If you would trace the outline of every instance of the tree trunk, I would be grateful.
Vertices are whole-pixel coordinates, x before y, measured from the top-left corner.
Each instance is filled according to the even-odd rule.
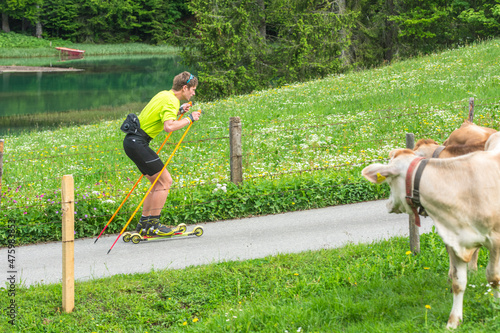
[[[257,6],[261,9],[259,27],[259,32],[262,38],[265,40],[267,32],[266,30],[266,26],[265,7],[265,1],[263,0],[257,0]]]
[[[8,15],[4,13],[2,13],[2,30],[7,33],[10,32],[9,19]]]
[[[42,38],[42,25],[40,19],[40,6],[38,5],[36,5],[37,11],[36,28],[36,29],[35,33],[37,38]]]
[[[340,15],[344,15],[346,11],[346,1],[344,0],[335,0],[334,2],[337,4],[338,8],[338,14]],[[345,67],[346,66],[350,63],[348,53],[347,51],[344,47],[341,51],[341,57],[342,63]],[[340,37],[342,41],[344,41],[348,38],[346,36],[347,34],[345,29],[341,29],[339,33],[340,33]]]
[[[395,26],[394,22],[387,19],[388,15],[394,15],[394,4],[392,0],[386,2],[387,9],[387,13],[385,22],[384,43],[384,57],[389,63],[392,61],[394,54],[394,38],[396,35]]]

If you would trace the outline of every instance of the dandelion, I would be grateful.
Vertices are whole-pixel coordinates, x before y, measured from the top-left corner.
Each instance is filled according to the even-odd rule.
[[[406,254],[406,255],[410,255],[412,252],[411,251],[407,251]]]
[[[184,321],[182,325],[184,326],[188,325],[187,324],[186,320],[185,323]]]
[[[194,323],[198,322],[199,319],[198,318],[194,318],[193,321],[194,322],[196,322]]]
[[[429,305],[425,305],[426,310],[425,311],[425,326],[427,329],[427,316],[428,310],[432,309],[431,308],[431,306]]]

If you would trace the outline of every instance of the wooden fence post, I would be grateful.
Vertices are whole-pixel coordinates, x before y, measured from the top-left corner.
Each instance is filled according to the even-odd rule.
[[[3,165],[3,161],[4,145],[4,139],[0,139],[0,205],[1,207],[2,191],[1,193],[2,185]]]
[[[241,122],[239,117],[230,117],[229,129],[230,151],[230,177],[232,182],[238,185],[238,184],[242,183],[243,178],[242,171],[242,154],[241,135],[242,131]]]
[[[62,179],[62,303],[63,311],[70,314],[74,308],[74,181],[72,175],[64,175]]]
[[[410,249],[414,254],[419,253],[420,253],[420,247],[419,230],[417,226],[415,224],[415,216],[413,215],[409,215],[409,233],[410,245]],[[412,133],[407,133],[406,136],[406,148],[414,150],[415,142],[414,134]]]
[[[474,99],[472,96],[469,100],[469,115],[468,119],[471,123],[473,122],[474,112]]]

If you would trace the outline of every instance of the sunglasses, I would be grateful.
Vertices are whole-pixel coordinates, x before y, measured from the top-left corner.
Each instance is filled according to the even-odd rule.
[[[191,74],[190,73],[190,77],[187,81],[186,84],[187,84],[195,77]]]

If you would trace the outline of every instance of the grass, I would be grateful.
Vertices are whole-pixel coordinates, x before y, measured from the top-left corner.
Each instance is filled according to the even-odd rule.
[[[226,99],[196,104],[204,110],[203,120],[195,124],[170,168],[175,183],[164,214],[173,219],[189,218],[192,222],[291,210],[362,200],[371,189],[375,195],[385,195],[383,188],[370,185],[359,176],[360,168],[375,159],[384,159],[392,148],[404,146],[405,133],[414,132],[417,138],[428,137],[441,141],[467,117],[469,97],[476,97],[475,124],[498,128],[498,97],[500,42],[495,40],[468,47],[401,62],[383,68],[347,74]],[[340,249],[281,255],[242,262],[230,262],[177,270],[154,271],[147,274],[121,275],[76,284],[76,310],[71,314],[61,313],[61,285],[43,285],[18,289],[15,299],[18,309],[15,327],[9,326],[5,311],[0,314],[1,331],[92,332],[256,332],[444,332],[452,301],[446,277],[448,266],[445,248],[436,233],[421,236],[422,254],[415,256],[407,253],[409,240],[401,238],[365,245],[350,245]],[[2,212],[4,224],[8,218],[27,224],[26,234],[39,232],[60,218],[60,180],[62,175],[72,173],[75,178],[77,238],[85,234],[78,231],[95,221],[101,228],[138,175],[121,151],[120,119],[47,131],[5,136],[5,145]],[[498,303],[494,301],[484,277],[486,253],[482,250],[478,274],[470,273],[464,305],[464,323],[456,332],[490,332],[499,330]],[[239,187],[229,185],[228,156],[228,119],[238,115],[243,123],[244,184]],[[12,298],[0,296],[0,306],[5,310]],[[140,195],[127,204],[133,208]],[[126,215],[116,221],[116,225],[122,224]],[[155,139],[155,149],[163,139]],[[180,132],[170,142],[177,142]],[[147,189],[144,182],[139,191]]]
[[[174,178],[174,185],[163,213],[172,224],[183,222],[192,223],[318,207],[380,198],[387,194],[387,189],[369,184],[360,175],[361,168],[372,161],[385,159],[391,149],[405,146],[405,133],[412,132],[417,138],[433,138],[440,143],[467,118],[470,97],[476,97],[475,124],[498,128],[498,86],[500,75],[500,41],[494,40],[468,47],[401,62],[385,67],[326,78],[214,101],[197,103],[195,107],[203,109],[205,115],[193,127],[168,168]],[[75,177],[76,219],[80,237],[96,235],[140,175],[122,151],[122,133],[118,127],[131,108],[124,108],[120,119],[43,131],[5,136],[4,174],[2,191],[4,212],[0,216],[0,221],[15,215],[23,237],[19,241],[28,242],[59,236],[58,226],[50,226],[60,220],[60,178],[67,173]],[[231,116],[240,116],[242,124],[244,187],[230,187],[228,121]],[[118,232],[142,197],[134,195],[109,231]],[[183,131],[179,131],[172,136],[160,155],[166,160]],[[156,150],[165,137],[161,134],[151,145]],[[144,193],[149,185],[144,180],[135,193]],[[228,192],[218,191],[217,185],[228,185]],[[80,119],[76,113],[68,116]],[[23,169],[14,166],[23,164]]]
[[[338,249],[311,251],[298,254],[286,254],[240,262],[227,262],[178,270],[158,270],[145,274],[120,275],[109,278],[75,283],[75,311],[69,315],[61,311],[61,284],[41,285],[26,288],[18,287],[15,298],[18,308],[15,327],[8,324],[4,312],[0,316],[0,330],[14,332],[28,331],[47,332],[305,332],[447,332],[444,328],[451,308],[452,298],[447,281],[447,253],[438,235],[434,232],[421,237],[421,254],[414,256],[408,252],[408,238],[396,238],[371,244],[351,245]],[[486,257],[484,249],[480,256],[480,268],[478,273],[470,273],[464,304],[464,324],[455,332],[492,332],[500,328],[499,307],[485,283],[485,269]],[[12,297],[0,297],[0,306],[5,309]]]
[[[59,47],[66,47],[85,50],[85,56],[96,56],[147,54],[178,54],[179,48],[167,45],[154,45],[139,43],[105,44],[107,45],[74,43],[66,40],[58,39],[39,39],[12,32],[8,33],[0,31],[0,59],[7,58],[0,61],[0,65],[13,65],[36,66],[40,64],[43,59],[35,59],[42,57],[59,57],[59,51],[54,48]],[[11,58],[25,58],[14,60]]]

